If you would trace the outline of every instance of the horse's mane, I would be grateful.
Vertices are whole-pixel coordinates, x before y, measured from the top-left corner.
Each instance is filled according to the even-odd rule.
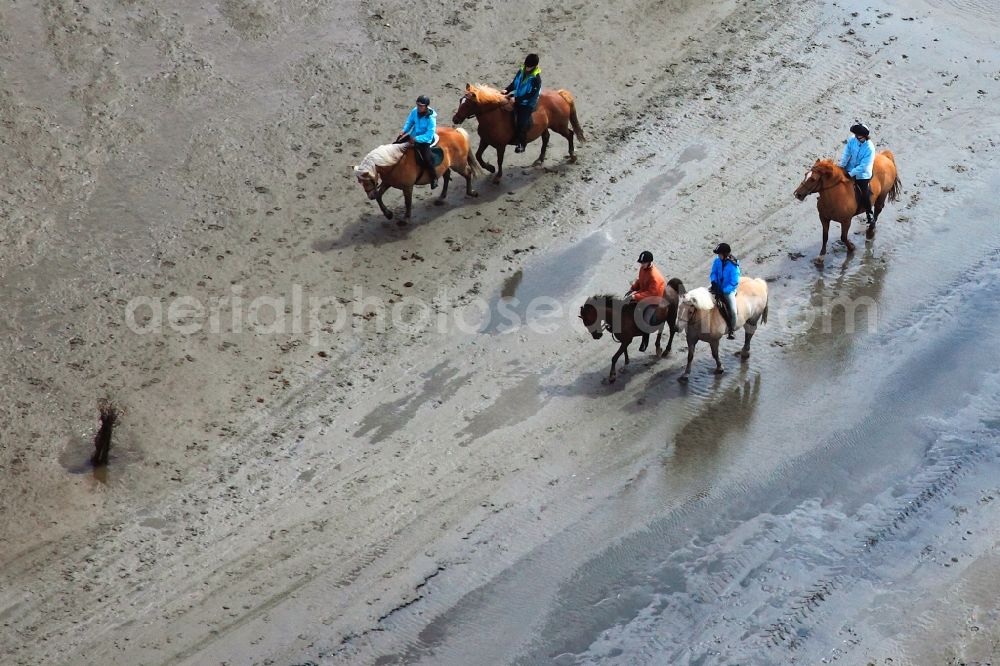
[[[377,147],[364,157],[358,165],[354,167],[354,172],[356,177],[366,174],[372,178],[376,178],[376,168],[380,166],[390,166],[398,163],[405,153],[406,148],[406,144],[386,144]]]
[[[812,168],[814,171],[818,171],[823,174],[842,175],[846,176],[846,172],[834,161],[830,159],[821,159],[816,162]]]
[[[605,293],[607,294],[596,294],[587,299],[586,304],[597,306],[620,308],[630,305],[634,305],[631,301],[627,301],[621,297]]]
[[[698,287],[687,292],[683,297],[683,302],[691,303],[696,309],[705,311],[712,310],[715,306],[713,297],[708,289],[704,287]]]
[[[504,93],[500,90],[491,86],[483,84],[469,84],[468,88],[468,92],[472,93],[477,103],[482,104],[494,104],[498,105],[507,103],[509,101]]]

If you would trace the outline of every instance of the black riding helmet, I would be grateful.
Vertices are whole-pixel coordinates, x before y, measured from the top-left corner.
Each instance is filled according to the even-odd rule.
[[[723,242],[718,244],[718,245],[713,252],[715,254],[723,254],[727,255],[731,254],[731,249],[728,244]]]
[[[866,137],[866,138],[870,136],[870,131],[868,127],[862,123],[857,123],[851,126],[850,131],[852,134]]]
[[[416,100],[417,105],[418,104],[428,105],[430,104],[430,100],[428,96],[424,95],[420,95]]]
[[[525,59],[524,64],[526,68],[533,68],[539,64],[539,55],[531,53],[527,55]]]
[[[653,262],[653,254],[649,251],[642,251],[639,256],[637,262],[640,263],[649,263]]]

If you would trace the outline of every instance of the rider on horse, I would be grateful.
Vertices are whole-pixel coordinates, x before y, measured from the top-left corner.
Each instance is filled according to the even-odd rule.
[[[646,249],[639,254],[638,261],[641,265],[637,279],[632,283],[629,293],[631,300],[637,304],[636,309],[640,312],[646,328],[639,351],[645,351],[648,345],[648,331],[654,327],[652,320],[656,310],[663,297],[666,284],[664,277],[658,269],[652,265],[654,255]]]
[[[538,54],[529,54],[509,85],[502,92],[514,99],[516,153],[524,152],[527,140],[526,136],[532,124],[532,116],[537,104],[541,89],[541,81]]]
[[[429,106],[429,98],[425,95],[420,95],[416,101],[416,106],[410,111],[402,130],[394,143],[407,142],[415,148],[423,163],[423,169],[431,171],[431,189],[437,188],[437,176],[433,160],[431,149],[436,137],[436,111]]]
[[[713,262],[710,277],[711,284],[710,290],[717,298],[727,325],[727,339],[734,339],[734,332],[737,312],[735,296],[737,287],[740,280],[741,272],[738,260],[732,255],[730,246],[724,242],[715,247],[714,254],[718,255]]]
[[[849,129],[853,136],[849,138],[840,161],[840,165],[855,182],[861,194],[861,202],[865,208],[868,225],[872,224],[873,218],[870,183],[875,155],[875,147],[869,139],[870,131],[863,123],[856,123]]]

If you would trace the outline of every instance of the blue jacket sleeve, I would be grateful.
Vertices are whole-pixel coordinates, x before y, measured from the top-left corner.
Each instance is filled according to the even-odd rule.
[[[723,285],[723,281],[721,260],[717,257],[716,257],[713,263],[710,275],[710,282],[717,285],[721,288]]]
[[[741,272],[738,264],[731,262],[727,262],[725,269],[725,283],[723,286],[723,292],[728,294],[734,292],[737,288],[739,283]]]
[[[850,141],[848,141],[843,151],[840,163],[841,168],[845,168],[849,162],[850,157],[851,149]]]
[[[436,112],[432,109],[426,119],[424,130],[418,135],[413,137],[415,141],[422,143],[432,143],[434,140],[436,132]]]
[[[532,78],[530,90],[524,97],[526,104],[534,107],[537,103],[538,98],[540,94],[541,84],[541,75],[537,75]]]
[[[416,123],[417,112],[415,108],[410,111],[402,129],[402,133],[406,134],[410,133],[413,129]]]

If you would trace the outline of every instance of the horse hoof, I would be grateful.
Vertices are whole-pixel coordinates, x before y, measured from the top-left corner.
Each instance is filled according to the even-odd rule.
[[[714,374],[719,375],[723,374],[725,372],[725,368],[719,367],[715,369]]]
[[[396,224],[399,227],[403,227],[407,226],[409,221],[408,218],[404,218],[397,221]]]
[[[616,379],[616,376],[614,375],[610,375],[609,378],[609,383],[615,383]]]
[[[532,166],[539,166],[543,165],[543,161],[542,159],[538,159],[532,163]]]
[[[688,375],[683,375],[678,378],[679,383],[680,382],[682,383],[686,383],[690,380],[689,379]]]
[[[865,233],[866,239],[874,239],[875,237],[875,228],[874,226],[870,226]]]
[[[846,243],[846,248],[848,253],[853,253],[856,249],[854,244],[852,243]]]
[[[496,169],[492,164],[482,164],[481,167],[489,173],[493,173],[497,170]]]
[[[825,259],[824,255],[821,255],[816,257],[813,261],[814,264],[820,267],[824,265]]]
[[[478,191],[472,191],[467,193],[467,196],[475,198],[479,196],[479,195]]]
[[[386,211],[384,214],[386,218],[386,219],[390,220],[393,219],[394,216],[392,212],[390,211]]]
[[[492,184],[499,184],[501,181],[501,177],[498,173],[492,180]]]
[[[660,347],[656,347],[654,359],[655,358],[657,359],[663,356],[663,354]]]
[[[576,156],[571,154],[570,156],[569,154],[568,161],[571,163],[576,163],[577,159]]]
[[[437,206],[441,206],[445,204],[445,200],[440,198],[436,199],[435,198],[434,205]]]
[[[750,356],[750,352],[741,350],[734,353],[735,356],[739,357],[744,360],[749,358]]]

